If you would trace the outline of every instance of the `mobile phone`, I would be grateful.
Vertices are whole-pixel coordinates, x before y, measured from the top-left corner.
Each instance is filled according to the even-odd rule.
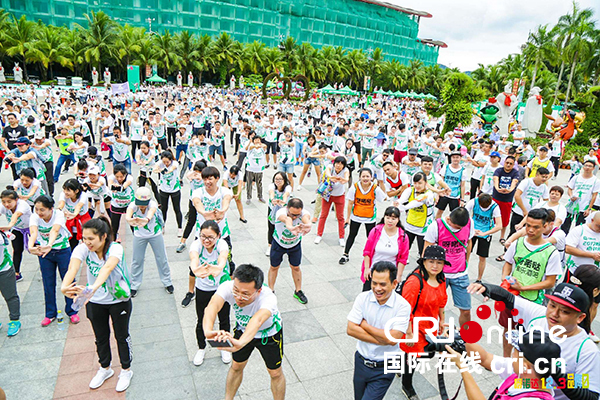
[[[224,342],[219,341],[215,340],[207,339],[208,344],[212,347],[218,348],[233,347],[233,345],[229,339]]]

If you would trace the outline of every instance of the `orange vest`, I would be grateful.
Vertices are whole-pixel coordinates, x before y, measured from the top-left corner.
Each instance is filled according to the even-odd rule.
[[[363,194],[359,187],[359,183],[355,183],[355,191],[353,213],[356,217],[367,218],[371,218],[374,216],[375,208],[375,191],[378,184],[373,184],[369,192]]]

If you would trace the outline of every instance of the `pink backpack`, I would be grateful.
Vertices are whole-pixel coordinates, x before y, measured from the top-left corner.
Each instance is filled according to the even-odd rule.
[[[548,392],[542,391],[535,391],[523,393],[513,396],[507,394],[508,391],[514,384],[515,379],[518,377],[517,374],[513,374],[505,380],[497,390],[495,394],[492,398],[492,400],[516,400],[529,397],[532,397],[544,400],[554,400],[554,396]]]

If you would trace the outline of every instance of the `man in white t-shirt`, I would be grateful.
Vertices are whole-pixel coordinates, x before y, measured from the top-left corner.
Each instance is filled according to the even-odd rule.
[[[481,185],[481,181],[484,167],[490,162],[490,153],[492,146],[491,142],[484,142],[482,145],[482,150],[476,154],[474,158],[468,157],[467,160],[474,166],[473,171],[471,176],[470,185],[470,199],[472,200],[478,195],[478,191]]]
[[[535,178],[526,178],[518,185],[515,193],[513,206],[512,209],[512,217],[510,223],[510,236],[516,232],[516,226],[527,216],[528,212],[532,209],[533,205],[537,204],[540,200],[548,200],[549,196],[549,191],[548,187],[545,183],[550,177],[549,171],[545,168],[538,168]]]
[[[568,207],[568,217],[563,225],[563,229],[567,234],[570,230],[572,220],[576,218],[576,226],[583,224],[587,216],[591,213],[600,188],[600,181],[593,175],[595,165],[591,160],[587,160],[583,164],[580,174],[573,177],[567,184],[569,200]]]
[[[585,264],[593,264],[600,267],[600,212],[597,211],[592,214],[589,222],[576,227],[568,234],[566,242],[566,254],[568,255],[566,265],[572,274],[579,266]]]
[[[233,273],[233,280],[225,282],[219,286],[205,310],[203,321],[203,330],[212,347],[212,341],[223,342],[224,347],[218,349],[232,352],[233,360],[227,378],[225,398],[229,400],[233,400],[242,382],[244,369],[251,355],[255,348],[259,350],[271,379],[271,389],[274,400],[281,400],[285,399],[286,384],[282,369],[283,353],[283,343],[282,320],[278,309],[276,297],[270,288],[263,286],[264,280],[264,275],[261,269],[251,264],[241,264]],[[228,331],[214,331],[215,318],[226,302],[231,305],[236,321],[236,325],[233,335]]]

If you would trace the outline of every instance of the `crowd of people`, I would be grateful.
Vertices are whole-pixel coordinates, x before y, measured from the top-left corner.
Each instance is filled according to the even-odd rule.
[[[472,294],[481,294],[507,305],[497,321],[506,330],[503,355],[491,355],[475,344],[466,349],[480,352],[484,368],[496,360],[513,368],[508,359],[519,346],[510,335],[513,328],[564,326],[566,339],[560,346],[522,346],[526,361],[532,364],[547,351],[566,360],[566,374],[589,374],[588,389],[541,390],[558,399],[597,399],[600,392],[598,337],[590,330],[600,301],[600,181],[596,176],[598,159],[570,160],[571,175],[566,188],[549,183],[557,177],[565,146],[558,135],[534,150],[516,122],[512,135],[484,131],[478,122],[441,134],[444,120],[430,117],[421,102],[382,97],[353,99],[313,96],[308,102],[266,101],[246,90],[151,87],[124,96],[96,89],[61,90],[0,86],[2,125],[2,175],[14,182],[1,192],[0,212],[7,220],[0,228],[3,261],[0,267],[0,290],[9,308],[8,336],[16,336],[21,328],[18,284],[23,278],[21,266],[25,251],[39,258],[46,310],[40,326],[48,327],[60,316],[56,295],[57,270],[61,279],[65,318],[77,325],[83,303],[95,335],[100,368],[89,384],[96,389],[114,374],[111,367],[110,326],[112,322],[122,368],[116,390],[127,390],[133,375],[129,325],[133,300],[142,288],[147,244],[152,248],[161,283],[169,295],[174,293],[165,238],[166,220],[174,218],[177,225],[176,253],[189,252],[189,281],[181,307],[195,303],[197,316],[195,366],[203,365],[207,344],[220,349],[222,362],[231,365],[227,378],[226,399],[233,399],[241,383],[245,365],[256,347],[269,371],[274,399],[286,397],[283,370],[283,324],[276,297],[291,295],[302,305],[310,302],[302,288],[303,237],[314,231],[314,247],[322,242],[332,205],[337,222],[337,241],[342,249],[339,265],[361,261],[362,290],[348,316],[348,334],[358,340],[355,358],[354,389],[356,399],[383,399],[395,375],[384,372],[385,352],[423,353],[427,343],[423,324],[413,331],[413,317],[434,317],[444,327],[449,286],[460,326],[471,320]],[[254,200],[267,204],[267,278],[262,269],[235,257],[229,223],[234,207],[240,222],[264,227],[266,222],[247,219],[243,209]],[[294,293],[275,292],[276,280],[285,255],[291,268]],[[547,398],[536,389],[519,389],[500,384],[496,396],[530,393],[523,398]],[[402,389],[409,400],[419,399],[410,371],[402,375]],[[398,345],[383,333],[387,320],[402,317],[391,329],[392,338],[416,338],[414,343]],[[477,384],[463,372],[468,399],[479,399]],[[502,271],[502,282],[489,282],[485,271],[491,266]],[[354,245],[363,225],[367,239],[361,255]],[[315,208],[299,198],[305,186],[317,187],[314,195],[307,193]],[[469,261],[476,261],[477,280],[469,280]],[[86,270],[87,287],[76,282],[80,269]],[[505,248],[504,254],[489,260],[493,246]],[[418,266],[407,269],[409,254],[416,255]],[[276,171],[263,189],[265,169]],[[129,240],[133,243],[131,253],[122,245]],[[458,366],[463,361],[448,348]],[[181,202],[189,198],[187,213]],[[511,372],[502,378],[516,379]]]

